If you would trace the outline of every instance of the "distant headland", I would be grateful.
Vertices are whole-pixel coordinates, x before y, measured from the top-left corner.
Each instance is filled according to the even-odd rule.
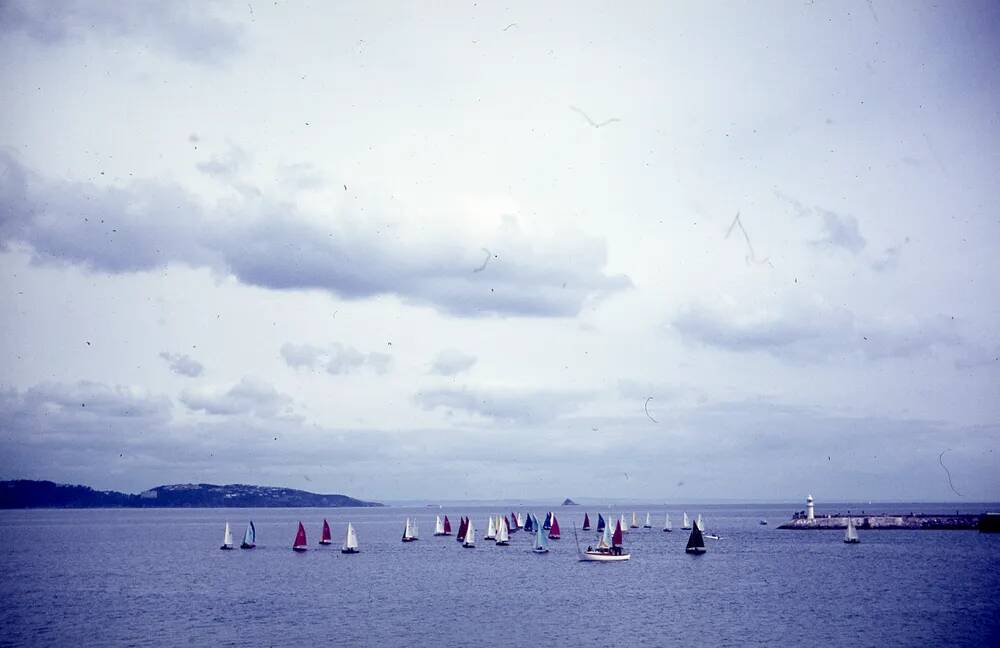
[[[572,498],[567,498],[563,501],[562,506],[575,506],[578,504],[571,499]]]
[[[97,491],[87,486],[60,484],[49,481],[13,480],[0,482],[0,509],[49,508],[188,508],[313,507],[370,507],[383,506],[379,503],[363,501],[339,494],[319,494],[288,488],[237,484],[222,485],[208,484],[178,484],[158,486],[138,494],[131,494],[114,491]]]

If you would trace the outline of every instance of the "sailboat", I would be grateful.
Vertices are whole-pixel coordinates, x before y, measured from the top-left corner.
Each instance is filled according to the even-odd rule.
[[[644,525],[643,524],[643,528],[650,529],[652,528],[650,513],[648,512],[647,512]]]
[[[300,552],[306,551],[308,549],[307,544],[306,535],[304,527],[300,521],[298,524],[298,529],[293,546],[293,550]]]
[[[251,549],[255,548],[255,527],[252,519],[248,524],[244,534],[243,540],[241,544],[241,549]]]
[[[511,512],[510,517],[510,532],[515,532],[523,527],[519,520],[516,512]]]
[[[484,535],[484,540],[496,540],[496,529],[493,516],[490,516],[485,534]]]
[[[691,530],[691,524],[688,515],[684,511],[682,521],[682,530]]]
[[[606,523],[603,515],[599,513],[597,525],[596,529],[598,533],[603,532],[606,527]]]
[[[525,528],[525,520],[524,516],[520,514],[516,514],[516,518],[517,526],[520,528]]]
[[[225,525],[223,545],[219,549],[226,550],[233,550],[233,542],[232,535],[228,521],[227,521]]]
[[[537,527],[536,533],[532,550],[534,553],[541,554],[548,553],[549,551],[546,537],[541,527]]]
[[[848,520],[844,538],[844,543],[852,544],[856,544],[860,542],[856,529],[853,522],[853,517],[848,516]]]
[[[669,514],[668,512],[665,517],[665,521],[663,529],[664,532],[672,532],[672,526]]]
[[[442,536],[446,535],[444,528],[444,524],[442,519],[440,515],[436,515],[435,522],[435,527],[434,536]]]
[[[341,553],[346,554],[354,554],[359,553],[357,535],[353,525],[349,522],[344,544],[342,546]]]
[[[410,542],[418,540],[418,534],[415,522],[412,524],[410,518],[406,518],[404,530],[402,537],[402,542]]]
[[[639,524],[636,512],[632,511],[632,518],[630,526],[630,528],[639,528]]]
[[[464,537],[462,546],[465,548],[475,548],[475,529],[470,518],[467,523],[466,533]]]
[[[623,530],[620,521],[618,521],[613,535],[610,531],[610,527],[606,526],[595,547],[588,547],[586,551],[580,551],[578,543],[577,547],[580,561],[612,562],[630,560],[630,554],[625,552],[623,546]]]
[[[685,551],[692,554],[702,554],[706,552],[704,542],[701,531],[697,523],[692,530],[687,543]]]
[[[332,539],[331,532],[330,528],[326,519],[324,519],[323,523],[321,539],[319,542],[320,545],[328,545],[332,544]]]
[[[460,519],[460,523],[456,538],[456,541],[463,542],[468,526],[468,519],[463,516]]]
[[[766,519],[762,519],[759,521],[759,525],[765,526],[768,525],[768,521]]]
[[[527,532],[534,532],[535,529],[532,522],[533,522],[531,514],[525,516],[523,523],[523,529]]]
[[[629,533],[629,528],[624,513],[620,515],[619,523],[622,529],[623,533]]]
[[[589,516],[585,511],[585,516],[583,522],[582,530],[587,531],[589,531],[591,528]]]
[[[452,530],[451,525],[449,519],[447,515],[444,515],[443,530],[445,532],[442,534],[446,536],[451,535]]]
[[[560,530],[556,516],[552,513],[551,523],[548,538],[556,540],[560,539]]]
[[[546,515],[542,528],[546,530],[549,530],[551,526],[551,521],[553,514],[549,511]]]
[[[496,536],[496,545],[501,546],[505,546],[509,545],[509,532],[508,523],[506,517],[501,518],[502,522],[499,527]]]

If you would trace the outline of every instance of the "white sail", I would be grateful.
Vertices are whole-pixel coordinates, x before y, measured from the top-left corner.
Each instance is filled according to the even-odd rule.
[[[703,522],[701,514],[698,514],[696,521],[696,524],[699,530],[703,533],[705,532],[704,522]]]
[[[623,533],[629,533],[629,526],[626,520],[624,513],[620,514],[620,522]]]
[[[416,520],[414,520],[411,525],[411,530],[413,539],[417,539],[419,538],[419,534],[418,525]]]
[[[444,535],[444,527],[443,522],[440,515],[436,515],[435,528],[435,535]]]
[[[407,517],[405,523],[403,538],[409,539],[415,537],[414,531],[409,517]]]
[[[848,543],[858,542],[859,540],[857,532],[853,522],[853,517],[848,517],[848,522],[847,527],[845,533],[844,541]]]
[[[491,540],[496,538],[496,530],[494,522],[494,517],[490,516],[486,532],[484,536],[484,540]]]
[[[348,525],[345,542],[342,549],[347,550],[358,550],[358,541],[356,532],[352,524],[350,522]]]
[[[645,528],[651,528],[651,519],[650,514],[651,513],[647,512],[644,525]]]
[[[636,512],[632,511],[632,516],[631,527],[635,528],[639,526],[638,520]]]
[[[223,546],[231,547],[233,543],[232,535],[229,523],[228,524],[228,520],[225,525],[224,537]]]
[[[683,513],[682,524],[682,529],[687,530],[691,528],[689,518],[686,512]]]
[[[518,528],[523,528],[524,526],[524,517],[523,513],[518,513],[517,516],[517,524]]]
[[[475,530],[473,522],[470,517],[467,528],[465,537],[463,542],[463,546],[475,546]]]
[[[668,512],[665,517],[664,529],[667,530],[672,530],[671,522],[670,517]]]
[[[597,546],[598,549],[607,549],[611,547],[612,538],[611,525],[607,524],[604,530],[599,538]]]
[[[251,520],[248,524],[243,538],[243,545],[247,546],[251,546],[255,545],[255,529]]]
[[[503,522],[499,526],[498,531],[496,535],[496,540],[497,544],[509,542],[509,533],[507,524]]]

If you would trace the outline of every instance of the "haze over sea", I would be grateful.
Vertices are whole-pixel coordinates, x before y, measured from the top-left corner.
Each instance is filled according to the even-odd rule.
[[[460,515],[471,515],[481,531],[489,513],[509,512],[514,507],[391,507],[372,509],[137,509],[0,511],[0,642],[4,645],[440,645],[444,644],[563,645],[901,645],[995,645],[999,639],[1000,536],[963,531],[861,531],[861,545],[843,545],[841,532],[776,530],[799,505],[679,505],[667,507],[618,506],[614,512],[652,512],[654,528],[633,530],[624,538],[633,560],[615,564],[579,563],[572,534],[586,510],[596,520],[595,506],[555,507],[564,534],[547,556],[531,554],[529,533],[516,532],[508,548],[480,540],[475,550],[463,550],[453,537],[432,537],[435,513],[448,514],[456,528]],[[683,553],[688,534],[678,524],[683,511],[703,515],[708,532],[722,535],[698,558]],[[867,511],[982,512],[998,505],[869,504]],[[257,527],[258,547],[251,551],[219,551],[224,523],[230,521],[237,543],[249,518]],[[358,529],[362,554],[347,557],[338,551],[348,520]],[[289,548],[299,519],[306,525],[311,550],[299,555]],[[405,517],[418,519],[421,541],[405,544],[399,541]],[[324,516],[333,528],[334,546],[316,545]],[[674,533],[661,532],[665,511],[671,514]],[[592,542],[594,534],[579,532],[581,545]],[[541,518],[545,507],[530,508]],[[832,504],[817,514],[839,509]]]

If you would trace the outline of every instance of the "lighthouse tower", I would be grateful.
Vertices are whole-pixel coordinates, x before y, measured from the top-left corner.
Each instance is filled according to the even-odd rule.
[[[807,496],[806,505],[807,520],[814,520],[814,501],[811,494]]]

